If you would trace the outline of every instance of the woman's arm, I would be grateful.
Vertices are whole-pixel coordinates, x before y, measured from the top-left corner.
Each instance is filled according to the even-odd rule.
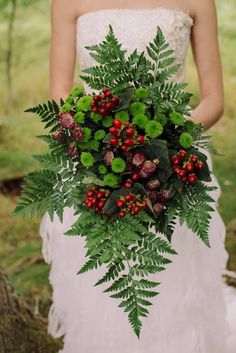
[[[200,103],[192,114],[192,119],[196,122],[204,124],[205,129],[209,128],[218,121],[223,114],[224,108],[224,101],[223,84],[221,64],[218,44],[217,21],[216,11],[215,7],[214,0],[199,0],[194,2],[194,23],[191,41],[193,53],[197,68],[200,85]]]
[[[61,97],[65,99],[68,95],[73,85],[76,53],[76,22],[77,14],[74,0],[52,0],[51,17],[51,26],[52,30],[50,58],[50,97],[58,102]]]

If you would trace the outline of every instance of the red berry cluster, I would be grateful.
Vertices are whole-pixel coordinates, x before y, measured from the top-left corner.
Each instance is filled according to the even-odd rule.
[[[144,136],[138,135],[137,136],[137,132],[132,124],[125,122],[124,123],[120,120],[116,118],[113,122],[113,126],[109,129],[110,133],[114,136],[109,141],[110,145],[115,146],[120,146],[121,150],[126,151],[127,151],[132,147],[135,145],[144,144],[145,140]]]
[[[195,173],[196,171],[201,169],[204,167],[204,163],[198,159],[199,158],[195,155],[191,155],[187,156],[187,151],[183,150],[180,150],[177,155],[173,156],[171,160],[172,161],[173,169],[174,171],[181,180],[186,181],[190,183],[194,183],[197,181],[197,177]]]
[[[110,196],[111,195],[110,191],[104,189],[99,187],[100,186],[95,186],[92,188],[88,189],[86,194],[85,205],[89,208],[95,208],[95,210],[96,212],[104,214],[104,213],[103,209],[105,205],[107,200]]]
[[[126,216],[126,214],[130,214],[130,215],[134,216],[140,213],[142,209],[147,207],[147,200],[146,198],[139,194],[128,193],[124,196],[119,198],[116,202],[117,207],[121,208],[120,209],[119,213],[119,217],[122,218]]]
[[[93,101],[91,104],[92,110],[93,112],[101,115],[104,116],[108,115],[109,111],[110,113],[114,107],[114,106],[118,105],[120,101],[119,97],[113,95],[108,88],[104,88],[101,95],[97,95],[93,96]]]

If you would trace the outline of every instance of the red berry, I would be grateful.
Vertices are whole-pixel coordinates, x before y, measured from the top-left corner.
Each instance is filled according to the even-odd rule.
[[[104,192],[100,191],[99,191],[96,196],[98,199],[102,198],[104,196]]]
[[[116,146],[119,144],[119,140],[115,137],[110,139],[110,144]]]
[[[129,148],[130,147],[126,145],[122,145],[121,148],[123,151],[127,151]]]
[[[99,209],[103,208],[105,206],[106,202],[107,201],[102,200],[100,201],[99,202],[97,206]]]
[[[191,172],[194,170],[194,165],[191,163],[187,163],[184,168],[186,171]]]
[[[107,98],[112,98],[113,96],[111,92],[109,92],[105,94]],[[113,103],[112,102],[112,104],[113,104]]]
[[[87,196],[90,197],[94,196],[94,190],[92,189],[88,189],[87,192]]]
[[[141,135],[137,137],[137,142],[141,144],[144,144],[145,140],[144,136],[141,136]]]
[[[180,171],[180,167],[176,165],[176,166],[173,167],[174,172],[177,173]]]
[[[92,208],[93,206],[92,202],[90,200],[86,200],[86,203],[87,207]]]
[[[92,110],[93,112],[98,114],[99,112],[100,114],[100,109],[97,107],[96,107],[92,108]]]
[[[105,198],[109,198],[111,194],[109,191],[106,191],[104,196]]]
[[[112,102],[108,102],[106,105],[106,107],[108,110],[112,110],[114,105],[113,104]]]
[[[200,161],[198,162],[197,162],[195,166],[196,166],[197,169],[202,169],[204,167],[204,163]]]
[[[118,105],[120,100],[119,97],[115,96],[113,97],[112,98],[112,103],[115,103],[113,104]]]
[[[133,196],[130,194],[126,194],[125,196],[125,200],[128,201],[129,201],[133,200]]]
[[[178,152],[178,156],[181,158],[185,158],[187,156],[187,152],[185,150],[181,150]]]
[[[132,184],[132,182],[128,180],[124,183],[125,188],[131,188]]]
[[[194,155],[192,155],[190,159],[192,161],[190,162],[196,163],[198,161],[198,157]]]
[[[101,101],[101,96],[99,95],[95,95],[93,98],[94,103],[95,102],[97,102]]]
[[[132,180],[137,181],[140,177],[139,173],[135,172],[131,174],[131,176]]]
[[[122,210],[121,210],[119,213],[119,217],[123,218],[124,216],[125,218],[126,212]]]
[[[190,183],[195,183],[197,179],[197,177],[193,172],[191,175],[190,173],[187,177],[187,181]]]
[[[109,132],[113,134],[113,135],[117,135],[119,132],[119,128],[112,126],[114,127],[109,128]]]
[[[123,200],[120,199],[116,201],[116,205],[120,208],[124,207],[125,203]]]
[[[100,114],[104,116],[107,115],[107,109],[105,108],[101,108],[100,110]]]
[[[102,93],[106,94],[110,92],[109,88],[105,87],[102,89]]]
[[[134,207],[134,213],[137,214],[141,211],[141,207],[137,205]]]
[[[92,102],[91,105],[92,108],[97,107],[98,107],[98,104],[96,102]]]
[[[128,122],[124,122],[123,124],[125,127],[129,127],[130,124]]]
[[[178,165],[180,162],[180,158],[179,160],[178,156],[173,156],[171,159],[171,160],[174,165]]]
[[[134,142],[133,139],[128,138],[128,139],[125,140],[125,144],[128,146],[133,146]]]
[[[91,200],[92,204],[95,205],[97,201],[97,198],[95,197],[94,196]]]
[[[146,208],[148,204],[147,205],[147,200],[143,200],[142,203],[142,207]]]
[[[184,170],[179,170],[178,175],[179,178],[183,179],[186,175],[186,171]]]
[[[118,119],[115,119],[113,122],[113,126],[119,128],[119,130],[122,126],[122,121]]]
[[[130,127],[126,129],[126,134],[132,137],[133,135],[134,137],[135,132],[136,131],[132,128]]]

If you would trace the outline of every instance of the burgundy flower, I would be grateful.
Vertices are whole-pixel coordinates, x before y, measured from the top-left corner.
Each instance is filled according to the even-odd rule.
[[[170,198],[170,193],[171,195],[170,190],[166,189],[163,189],[162,192],[163,197],[165,200],[169,200]]]
[[[136,167],[141,167],[146,160],[145,156],[144,155],[144,154],[138,152],[134,153],[134,154],[132,158],[132,165]]]
[[[72,130],[72,135],[75,139],[80,140],[82,140],[84,136],[81,128],[79,127],[77,127]]]
[[[141,179],[142,178],[146,178],[150,176],[150,175],[156,171],[157,165],[151,161],[147,160],[149,161],[145,161],[142,166],[140,171],[139,171]]]
[[[114,158],[114,153],[111,151],[107,151],[104,157],[104,162],[106,165],[107,166],[111,166],[112,162]]]
[[[53,132],[52,137],[54,140],[58,140],[62,139],[63,135],[61,130],[59,129],[54,133]]]
[[[147,194],[148,198],[150,199],[153,204],[157,201],[157,192],[155,191],[148,191]]]
[[[164,207],[163,204],[159,203],[156,203],[153,207],[154,212],[157,214],[161,213]]]
[[[155,190],[159,188],[160,186],[160,181],[157,179],[152,179],[154,180],[149,180],[146,185],[146,188],[149,190]]]
[[[73,116],[69,113],[63,113],[61,114],[60,115],[59,120],[61,125],[63,126],[61,127],[67,128],[69,129],[74,128],[75,124],[75,122]]]

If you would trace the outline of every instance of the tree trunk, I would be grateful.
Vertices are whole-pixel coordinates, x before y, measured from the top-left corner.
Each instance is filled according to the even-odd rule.
[[[8,91],[8,103],[11,103],[13,99],[13,93],[12,72],[12,67],[13,47],[13,32],[15,17],[17,4],[17,0],[11,0],[11,9],[8,26],[7,37],[7,42],[6,63],[6,75]]]
[[[9,284],[6,277],[0,269],[0,353],[57,353],[61,346],[61,342],[55,342],[52,338],[47,335],[47,331],[44,323],[34,316],[30,310],[23,304],[15,294],[12,288]]]

